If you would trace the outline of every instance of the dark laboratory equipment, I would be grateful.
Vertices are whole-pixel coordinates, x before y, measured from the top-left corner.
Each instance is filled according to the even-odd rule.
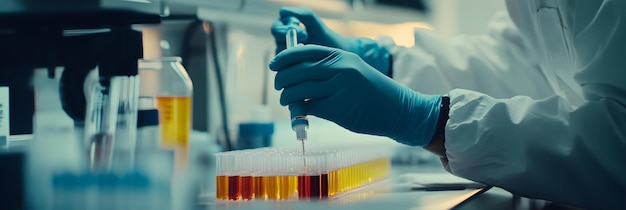
[[[0,62],[0,86],[8,86],[10,90],[10,134],[33,134],[33,116],[35,112],[34,90],[31,81],[35,68],[47,68],[49,77],[54,79],[55,67],[64,67],[59,89],[64,111],[79,125],[85,121],[86,100],[83,91],[83,83],[88,71],[98,68],[100,86],[105,88],[110,87],[112,78],[137,75],[137,59],[142,57],[142,45],[141,32],[132,29],[132,24],[151,24],[160,22],[159,9],[159,1],[88,0],[5,0],[0,2]],[[21,189],[15,190],[23,187],[23,183],[18,183],[16,188],[0,188],[0,195],[11,194],[19,197],[0,203],[0,209],[26,209]],[[12,173],[0,173],[0,180],[12,176]],[[2,152],[0,155],[14,156],[14,153]],[[14,173],[23,173],[21,170]],[[108,91],[101,92],[106,95]]]

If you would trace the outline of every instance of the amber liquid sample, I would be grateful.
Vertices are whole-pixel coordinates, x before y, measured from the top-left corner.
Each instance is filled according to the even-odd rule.
[[[329,175],[327,174],[322,174],[320,179],[321,197],[322,198],[328,198],[329,196]]]
[[[216,191],[216,195],[217,199],[222,200],[227,200],[229,196],[228,180],[228,176],[217,176],[216,179],[216,184],[217,188]]]
[[[188,96],[160,96],[156,98],[156,104],[159,111],[159,118],[161,129],[161,144],[165,147],[172,147],[187,146],[189,141],[189,137],[191,129],[192,115],[191,117],[192,109],[192,98]]]
[[[263,177],[263,181],[265,188],[265,194],[267,195],[267,199],[272,200],[278,200],[279,196],[278,189],[278,185],[279,181],[277,176],[265,176]]]
[[[389,174],[390,170],[390,162],[389,158],[382,158],[350,166],[326,173],[318,175],[280,176],[217,176],[217,199],[222,200],[285,200],[298,198],[301,199],[322,199],[337,196],[337,195],[371,183],[383,178]]]
[[[239,176],[229,176],[228,179],[228,199],[231,200],[239,200],[242,198],[241,189],[242,189],[240,184],[241,182],[241,177]]]
[[[258,176],[254,176],[256,177],[253,177],[253,182],[254,190],[253,188],[254,195],[254,199],[259,199],[264,200],[268,198],[267,194],[263,180],[263,177]]]
[[[278,195],[277,199],[282,200],[283,200],[288,198],[289,182],[289,177],[287,176],[279,176],[277,177],[278,181],[277,186],[274,186],[279,190],[277,191]]]
[[[244,200],[250,200],[254,198],[254,185],[252,176],[241,176],[240,178],[241,198]]]
[[[323,174],[321,175],[304,175],[298,176],[298,197],[301,199],[320,199],[329,197],[329,174]]]
[[[294,190],[294,186],[297,189],[297,183],[293,183],[292,179],[288,176],[279,176],[279,199],[284,200],[289,199],[289,198],[296,190]]]
[[[249,176],[217,176],[216,197],[220,200],[251,200],[255,199],[262,200],[285,200],[295,198],[298,196],[298,185],[297,176],[259,176],[255,177]]]
[[[301,199],[311,197],[310,192],[311,191],[310,186],[310,178],[306,178],[308,177],[303,175],[302,176],[298,176],[298,197]]]

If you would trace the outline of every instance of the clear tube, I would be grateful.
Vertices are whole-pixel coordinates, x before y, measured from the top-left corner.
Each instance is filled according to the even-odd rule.
[[[132,171],[134,167],[135,157],[135,152],[137,133],[137,120],[138,106],[139,84],[139,76],[135,75],[136,76],[124,76],[116,77],[119,81],[121,87],[119,95],[118,115],[116,121],[115,145],[114,149],[113,166],[113,170],[120,173],[126,173]]]
[[[307,139],[308,120],[305,114],[302,114],[303,110],[299,108],[292,108],[292,106],[303,106],[300,104],[290,105],[290,110],[292,113],[292,129],[296,132],[296,136],[297,140],[302,142],[303,154],[304,152],[304,143],[303,141]],[[297,32],[295,28],[289,28],[286,34],[286,45],[287,49],[291,48],[296,47],[298,43],[297,36]],[[294,117],[294,111],[299,113],[295,113]]]
[[[100,78],[100,84],[94,87],[90,91],[90,95],[87,112],[85,128],[85,139],[84,148],[87,154],[89,168],[93,171],[106,172],[113,170],[120,171],[130,171],[133,167],[136,136],[138,88],[139,80],[137,76],[114,76]]]
[[[111,167],[113,155],[113,149],[115,145],[115,141],[114,137],[115,133],[118,110],[119,92],[119,81],[112,78],[100,78],[100,84],[96,86],[91,90],[86,114],[85,135],[84,149],[86,150],[89,168],[93,171],[109,171]]]
[[[286,47],[287,49],[291,48],[296,47],[298,43],[297,36],[297,32],[295,28],[289,28],[286,34]]]

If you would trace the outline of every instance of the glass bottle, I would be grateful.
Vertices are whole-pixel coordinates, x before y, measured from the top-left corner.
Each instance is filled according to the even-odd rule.
[[[159,118],[161,137],[161,146],[167,148],[184,148],[188,147],[192,123],[192,99],[193,89],[192,82],[181,63],[182,59],[179,57],[161,57],[157,58],[143,59],[139,60],[139,72],[142,79],[142,84],[140,96],[154,96],[154,102],[159,112]]]

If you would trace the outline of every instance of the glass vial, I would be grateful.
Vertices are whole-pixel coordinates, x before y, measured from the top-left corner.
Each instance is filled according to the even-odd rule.
[[[192,82],[181,63],[182,59],[179,57],[163,57],[159,58],[155,58],[139,60],[139,72],[142,79],[142,86],[140,95],[145,96],[154,96],[154,102],[159,112],[159,118],[161,137],[161,146],[167,148],[184,148],[188,147],[192,123],[192,101],[193,87]]]

